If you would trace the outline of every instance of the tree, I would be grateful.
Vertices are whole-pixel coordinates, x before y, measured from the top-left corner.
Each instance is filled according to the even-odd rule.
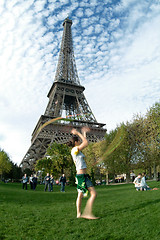
[[[64,173],[64,170],[71,167],[72,165],[72,161],[71,157],[70,148],[65,144],[59,144],[55,142],[48,147],[47,152],[47,156],[37,161],[35,168],[38,172],[38,170],[42,170],[45,175],[48,171],[50,174],[54,174],[56,176],[58,176],[59,173]]]
[[[106,178],[108,181],[108,174],[111,173],[114,175],[114,179],[115,179],[115,175],[117,172],[117,170],[116,163],[118,159],[115,153],[115,152],[110,151],[112,152],[108,155],[107,153],[107,150],[114,139],[116,135],[117,131],[117,129],[115,130],[113,130],[109,133],[105,135],[105,147],[103,149],[104,153],[103,151],[103,157],[102,155],[103,162],[101,171],[102,173],[106,172]]]
[[[20,167],[16,164],[11,161],[11,170],[8,172],[6,174],[6,171],[3,175],[5,179],[8,178],[13,180],[11,181],[19,181],[22,177],[22,172],[21,167]]]
[[[44,174],[51,173],[52,173],[53,165],[53,163],[50,157],[45,157],[41,159],[39,159],[36,163],[35,170],[38,170],[36,171],[40,170],[44,170]]]
[[[90,176],[93,183],[94,185],[95,183],[95,172],[96,168],[97,168],[95,164],[96,162],[96,158],[95,153],[93,149],[94,148],[94,144],[92,143],[90,143],[84,150],[83,148],[83,152],[85,156],[85,160],[87,165],[87,171]]]
[[[111,174],[114,176],[114,180],[116,176],[118,174],[124,173],[126,170],[124,162],[124,156],[125,152],[123,148],[122,149],[123,143],[125,147],[126,145],[124,144],[125,140],[125,136],[124,125],[123,123],[122,125],[113,130],[109,133],[105,135],[105,149],[103,146],[103,151],[104,151],[102,159],[103,159],[104,166],[103,167],[105,171],[109,173],[107,174]],[[128,173],[128,170],[127,171]]]
[[[153,167],[154,174],[154,178],[155,180],[157,176],[156,169],[157,165],[159,165],[160,161],[160,145],[159,147],[160,139],[160,110],[160,104],[156,103],[155,105],[148,110],[145,116],[142,116],[137,114],[133,122],[134,128],[133,130],[136,142],[137,142],[136,149],[137,151],[138,165],[144,168],[149,170],[149,174],[151,175],[151,170]]]
[[[124,132],[123,140],[121,145],[119,149],[118,148],[119,162],[120,167],[121,165],[121,169],[126,175],[126,182],[129,183],[130,179],[130,173],[133,168],[133,166],[135,162],[135,141],[134,134],[132,134],[132,124],[128,122],[125,124],[123,124]]]
[[[94,163],[94,167],[96,167],[95,172],[96,173],[97,171],[97,175],[100,176],[100,181],[102,184],[102,180],[103,174],[106,178],[106,184],[110,183],[109,182],[108,173],[108,167],[104,164],[103,160],[103,156],[105,149],[105,140],[104,140],[93,144],[93,150],[95,157],[96,162]]]
[[[126,173],[126,182],[129,182],[130,178],[130,172],[132,169],[135,158],[134,159],[135,149],[135,142],[133,137],[131,133],[132,126],[131,124],[127,122],[126,124],[123,123],[118,127],[105,136],[105,141],[106,145],[104,154],[103,155],[103,161],[105,166],[108,170],[108,172],[113,174],[115,176],[114,177],[118,174]]]
[[[4,150],[0,150],[0,172],[1,178],[2,180],[3,176],[4,173],[8,173],[11,169],[12,165],[11,164],[10,159],[8,155]]]
[[[54,168],[59,172],[62,174],[63,174],[65,169],[71,166],[72,162],[70,148],[65,144],[59,144],[55,142],[56,143],[51,144],[47,150],[47,154],[49,155],[51,160],[52,160]]]
[[[157,103],[147,111],[146,118],[145,116],[144,122],[145,134],[146,132],[145,141],[146,149],[149,150],[149,153],[151,160],[153,168],[154,176],[155,181],[157,178],[156,166],[160,164],[160,104],[158,103]]]

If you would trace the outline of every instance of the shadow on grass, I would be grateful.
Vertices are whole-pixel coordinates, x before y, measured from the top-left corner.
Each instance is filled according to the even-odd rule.
[[[104,215],[105,214],[101,214],[100,219],[106,218],[113,215],[117,215],[118,213],[118,215],[122,214],[126,212],[132,212],[138,210],[144,209],[146,207],[154,205],[160,203],[160,199],[156,199],[156,200],[149,201],[137,204],[134,207],[133,205],[121,207],[120,208],[107,211],[108,212]]]
[[[133,207],[128,207],[122,208],[117,210],[117,212],[124,210],[124,209],[127,210],[133,211],[138,210],[142,208],[148,207],[150,205],[160,203],[160,199],[156,199],[156,200],[145,202],[139,204]]]

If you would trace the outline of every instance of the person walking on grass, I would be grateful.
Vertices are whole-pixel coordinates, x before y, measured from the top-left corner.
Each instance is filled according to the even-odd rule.
[[[65,174],[61,174],[63,175],[60,177],[61,188],[61,192],[65,192],[65,188],[66,180]]]
[[[87,127],[83,127],[81,130],[82,133],[78,132],[76,129],[72,129],[71,132],[73,135],[73,137],[69,144],[69,145],[73,147],[71,151],[71,154],[76,167],[76,173],[77,171],[76,177],[76,181],[78,193],[78,196],[76,201],[77,213],[77,218],[94,219],[99,219],[93,215],[92,210],[93,204],[97,195],[92,183],[89,178],[86,172],[87,167],[84,159],[85,157],[81,151],[82,150],[86,147],[87,147],[88,143],[86,136],[86,133],[90,131],[91,130]],[[82,198],[87,195],[88,191],[90,192],[90,197],[88,200],[85,208],[83,214],[81,214],[81,210]],[[80,138],[82,142],[80,142],[79,138]]]
[[[29,182],[31,190],[33,189],[33,176],[32,174],[29,178]]]
[[[37,176],[38,175],[34,174],[33,181],[33,189],[35,192],[37,185]]]
[[[48,172],[47,175],[46,174],[44,181],[45,179],[45,187],[44,191],[46,192],[48,186],[48,190],[50,193],[50,176]]]
[[[26,191],[27,189],[27,185],[28,179],[27,174],[24,174],[23,178],[22,176],[22,185],[23,183],[22,187],[24,190],[24,187]]]
[[[50,190],[53,191],[53,189],[54,179],[52,175],[50,177]]]

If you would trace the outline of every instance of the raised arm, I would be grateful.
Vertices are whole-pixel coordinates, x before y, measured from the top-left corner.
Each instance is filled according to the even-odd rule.
[[[78,132],[76,129],[72,129],[71,132],[71,133],[80,137],[82,141],[82,143],[78,146],[77,146],[79,150],[81,150],[85,148],[88,144],[88,140],[86,138],[86,133],[90,131],[90,129],[86,127],[84,127],[81,129],[82,133]]]

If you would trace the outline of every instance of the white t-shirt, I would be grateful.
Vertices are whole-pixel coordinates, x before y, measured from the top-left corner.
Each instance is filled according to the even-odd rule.
[[[136,177],[133,183],[135,184],[135,187],[142,187],[141,182],[141,178],[137,177]]]
[[[73,149],[72,147],[71,154],[76,167],[76,170],[85,169],[87,167],[84,159],[85,158],[84,154],[80,151],[79,151],[77,147],[74,147]]]

